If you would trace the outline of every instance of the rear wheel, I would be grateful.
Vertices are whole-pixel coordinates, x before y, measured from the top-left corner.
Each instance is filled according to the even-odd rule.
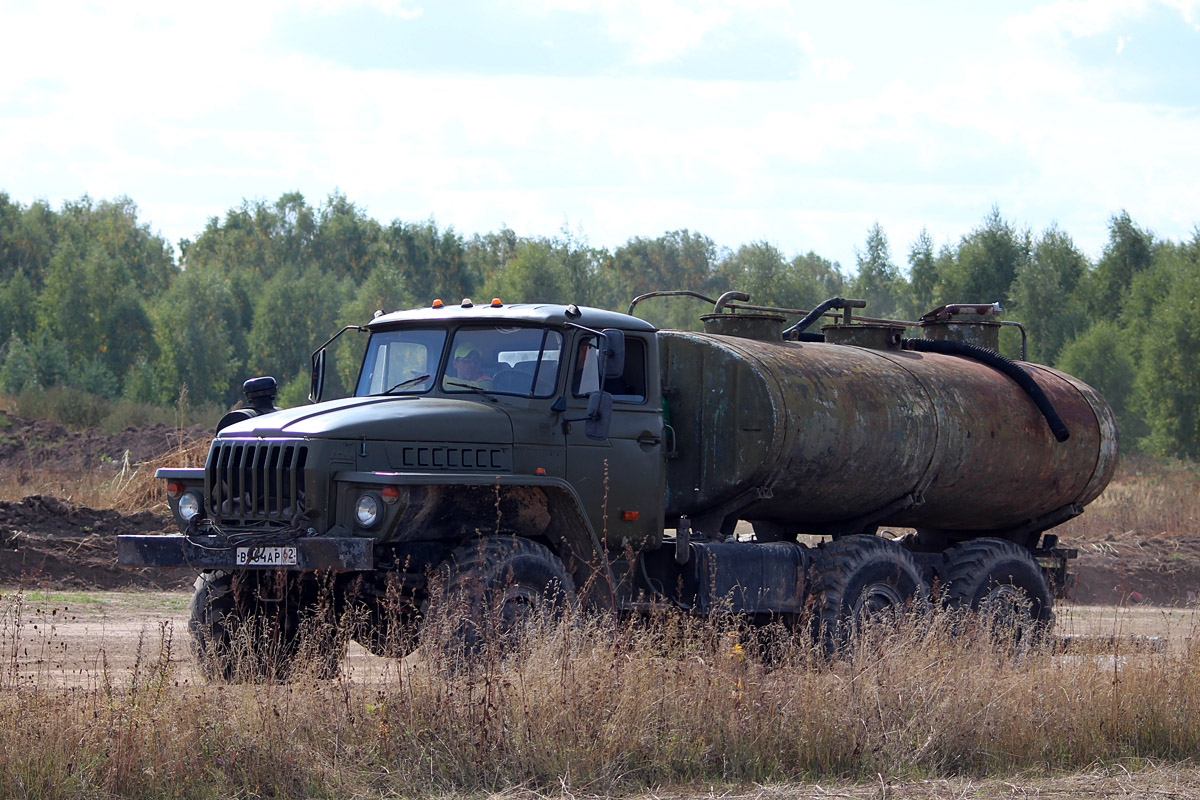
[[[421,638],[446,654],[461,655],[468,661],[477,657],[488,647],[502,654],[513,652],[531,626],[555,622],[566,610],[577,606],[575,587],[561,560],[545,546],[531,540],[518,537],[489,537],[457,549],[444,564],[444,591],[437,608],[426,621]]]
[[[975,612],[998,633],[1003,632],[1019,637],[1048,632],[1053,625],[1053,594],[1045,571],[1026,548],[1005,540],[988,538],[964,542],[946,551],[942,576],[946,585],[945,596],[948,607]]]
[[[871,536],[855,535],[825,544],[821,549],[814,564],[815,576],[810,590],[813,618],[817,634],[828,652],[835,652],[844,647],[870,622],[887,624],[914,606],[924,604],[928,593],[920,569],[908,552],[891,541]]]

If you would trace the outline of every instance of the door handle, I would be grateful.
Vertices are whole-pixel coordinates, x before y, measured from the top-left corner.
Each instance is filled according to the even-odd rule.
[[[638,444],[644,449],[648,449],[660,445],[662,441],[661,437],[655,436],[651,434],[643,434],[637,438]]]

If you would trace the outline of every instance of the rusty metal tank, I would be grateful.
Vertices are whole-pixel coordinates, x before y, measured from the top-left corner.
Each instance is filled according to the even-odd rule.
[[[799,533],[851,533],[881,525],[913,527],[965,537],[1039,532],[1075,515],[1105,488],[1116,466],[1117,436],[1112,410],[1093,388],[1045,365],[1022,363],[1053,404],[1071,434],[1066,442],[1057,442],[1034,402],[1011,378],[982,362],[959,356],[847,344],[769,341],[708,333],[662,331],[660,337],[667,415],[673,434],[669,442],[667,520],[686,514],[703,525],[728,531],[737,518],[761,522],[789,536]]]

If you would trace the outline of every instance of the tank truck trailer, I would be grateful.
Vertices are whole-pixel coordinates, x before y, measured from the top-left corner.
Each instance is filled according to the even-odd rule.
[[[354,603],[364,620],[354,637],[376,653],[396,654],[395,611],[408,626],[430,615],[431,583],[474,592],[457,630],[469,645],[489,608],[505,625],[570,604],[633,614],[668,605],[704,615],[720,608],[753,619],[816,620],[815,630],[838,631],[860,619],[936,595],[953,606],[1001,612],[1048,628],[1073,555],[1049,529],[1081,513],[1111,480],[1118,454],[1113,412],[1096,390],[1059,370],[998,356],[999,305],[945,305],[913,323],[852,316],[865,302],[833,298],[809,312],[750,305],[746,294],[730,291],[716,301],[691,292],[657,292],[635,299],[627,314],[573,305],[444,303],[386,314],[342,330],[313,353],[311,406],[275,410],[273,378],[247,381],[247,405],[222,419],[203,468],[159,469],[180,534],[118,537],[120,565],[198,569],[189,627],[206,674],[229,675],[224,655],[235,626],[273,616],[275,644],[293,644],[299,620],[322,586],[342,609]],[[690,294],[714,305],[700,332],[658,329],[632,313],[647,296]],[[346,332],[368,336],[353,396],[322,401],[329,343]],[[877,535],[882,526],[916,529],[898,540]],[[814,547],[799,542],[800,534],[825,537]]]

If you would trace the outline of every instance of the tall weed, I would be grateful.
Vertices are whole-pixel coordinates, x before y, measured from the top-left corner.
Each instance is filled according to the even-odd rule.
[[[963,620],[948,616],[915,616],[867,630],[845,657],[833,660],[782,624],[755,630],[731,618],[707,620],[666,612],[635,619],[572,616],[525,633],[520,649],[504,657],[483,653],[470,669],[447,662],[448,642],[426,641],[417,652],[380,670],[319,680],[316,669],[292,673],[292,682],[206,685],[176,656],[169,630],[151,632],[133,670],[67,689],[20,652],[37,650],[38,633],[12,608],[0,614],[5,676],[0,682],[0,795],[169,797],[248,796],[437,796],[511,791],[604,795],[648,791],[660,786],[750,784],[839,779],[874,781],[881,775],[913,779],[1077,770],[1121,760],[1192,761],[1200,744],[1200,662],[1193,642],[1163,652],[1062,654],[1047,646],[1012,648],[999,636],[963,634]]]

